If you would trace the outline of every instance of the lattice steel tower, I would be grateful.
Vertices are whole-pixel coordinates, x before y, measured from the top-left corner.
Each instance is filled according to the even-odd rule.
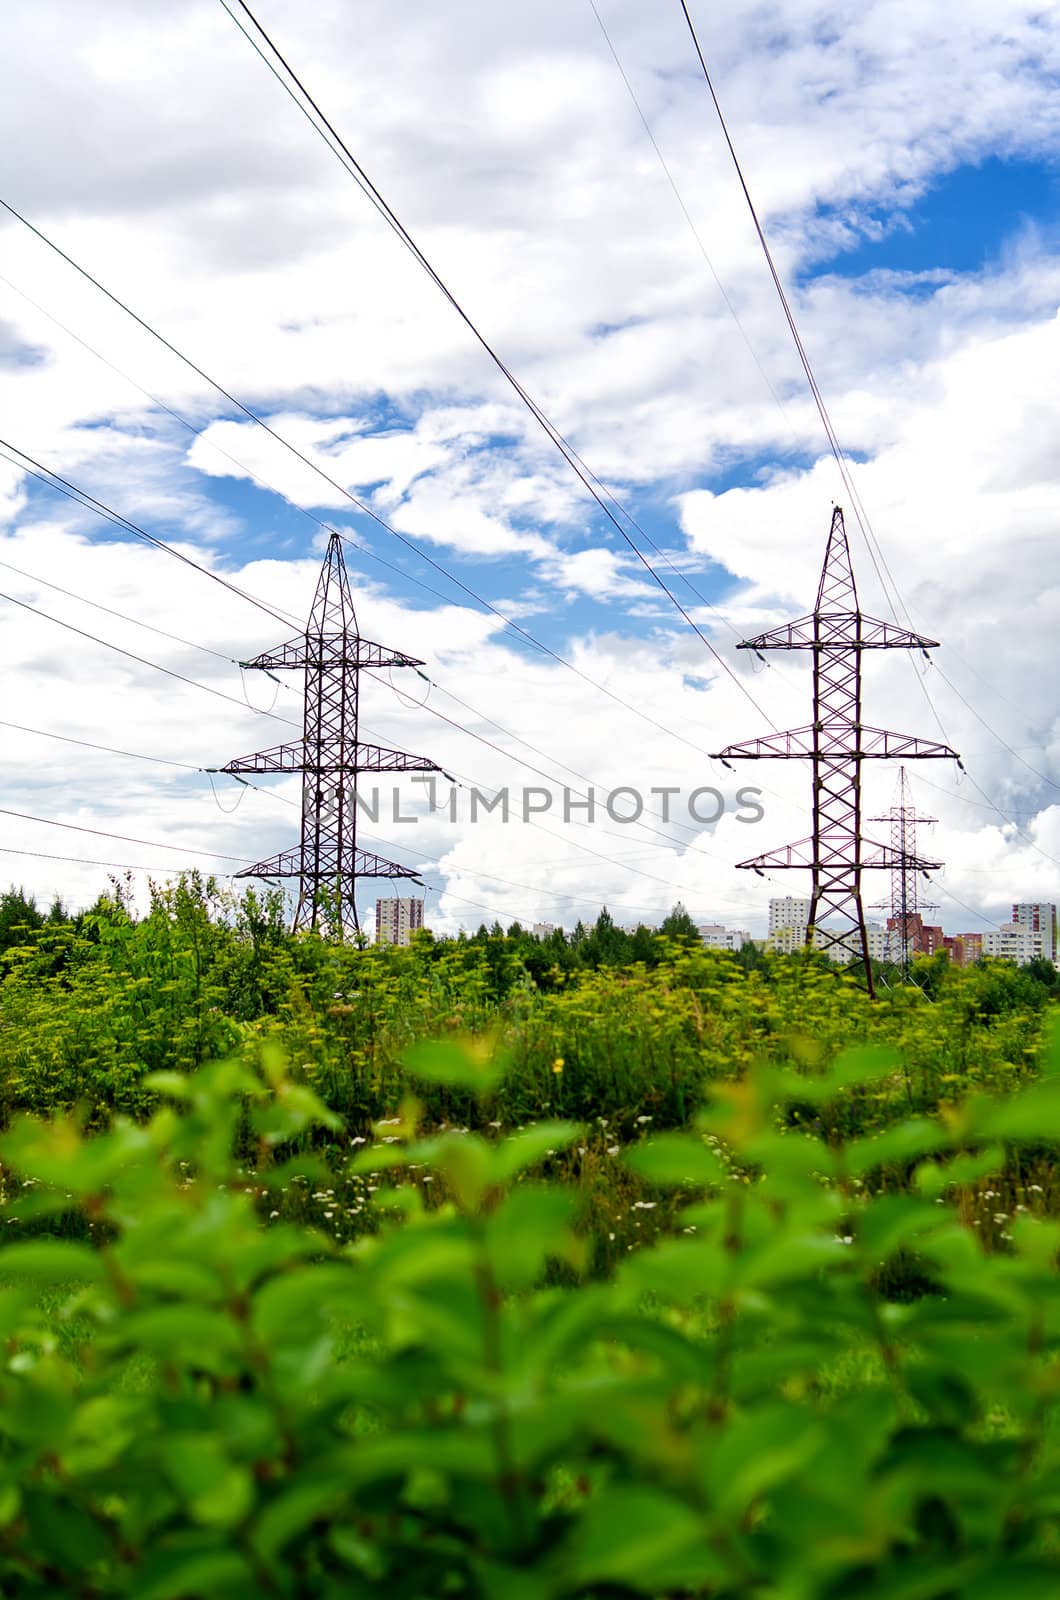
[[[864,615],[860,610],[841,507],[834,508],[814,612],[809,616],[743,641],[737,648],[803,650],[813,653],[813,720],[811,725],[731,745],[719,753],[718,759],[810,759],[813,765],[812,834],[806,839],[736,864],[759,871],[799,868],[813,873],[806,943],[824,951],[838,946],[861,956],[869,995],[874,993],[860,878],[866,868],[934,870],[939,864],[924,862],[864,839],[862,832],[861,768],[865,759],[959,758],[948,746],[867,726],[862,721],[862,652],[868,649],[932,649],[938,642]],[[838,925],[823,926],[828,917],[836,918]]]
[[[356,891],[358,878],[417,878],[416,871],[357,848],[356,784],[359,773],[440,771],[434,761],[358,740],[359,673],[366,668],[422,666],[421,660],[360,638],[339,535],[331,533],[306,632],[274,650],[264,652],[241,665],[273,672],[279,669],[304,669],[304,739],[230,761],[221,771],[231,774],[302,773],[301,844],[240,872],[237,877],[298,878],[300,886],[293,928],[328,926],[341,937],[359,931]]]
[[[918,877],[916,831],[918,823],[933,823],[938,819],[919,815],[915,807],[904,766],[900,771],[894,801],[888,812],[870,820],[890,822],[891,874],[889,901],[877,902],[877,908],[888,908],[899,938],[901,967],[904,979],[908,981],[910,974],[911,944],[916,922],[924,911],[938,909],[938,904],[920,898]]]

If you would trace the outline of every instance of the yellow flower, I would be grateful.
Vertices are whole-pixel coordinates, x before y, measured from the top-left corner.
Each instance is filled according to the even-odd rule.
[[[553,1073],[558,1074],[562,1073],[564,1068],[564,1058],[558,1057],[553,1061],[552,1068]]]

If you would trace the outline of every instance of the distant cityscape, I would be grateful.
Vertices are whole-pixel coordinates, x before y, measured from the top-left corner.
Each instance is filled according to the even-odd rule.
[[[1058,965],[1058,907],[1050,902],[1013,903],[1010,921],[993,930],[948,933],[939,925],[927,923],[919,912],[906,917],[906,938],[910,955],[931,956],[943,952],[957,965],[968,965],[985,956],[1006,959],[1022,966],[1039,959]],[[793,953],[805,947],[810,903],[808,898],[784,897],[769,900],[767,937],[755,938],[748,929],[716,923],[699,924],[697,930],[705,946],[713,949],[737,951],[747,944],[779,953]],[[393,897],[376,901],[376,943],[408,946],[415,931],[425,927],[423,898]],[[884,923],[867,924],[869,955],[875,961],[900,963],[903,953],[901,918],[889,915]],[[837,963],[860,953],[851,934],[846,941],[829,947],[828,956]],[[556,932],[557,924],[535,921],[528,931],[543,940]],[[633,933],[638,925],[630,925],[625,931]]]

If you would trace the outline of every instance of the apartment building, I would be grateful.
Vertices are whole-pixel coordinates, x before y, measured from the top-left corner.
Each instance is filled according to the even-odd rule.
[[[406,946],[410,944],[412,933],[424,926],[424,899],[415,897],[394,897],[376,900],[376,943]]]

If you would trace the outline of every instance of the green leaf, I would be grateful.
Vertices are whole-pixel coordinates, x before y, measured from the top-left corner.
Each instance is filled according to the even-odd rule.
[[[753,1409],[735,1421],[707,1451],[705,1463],[707,1477],[719,1515],[725,1520],[739,1518],[754,1499],[803,1470],[825,1442],[826,1432],[819,1418],[793,1404],[766,1404]]]
[[[549,1257],[570,1259],[573,1238],[571,1232],[575,1199],[569,1192],[542,1184],[524,1183],[513,1189],[486,1221],[486,1240],[494,1275],[501,1286],[510,1289],[528,1287],[537,1281]]]
[[[831,1264],[842,1260],[845,1252],[842,1242],[836,1236],[792,1231],[777,1236],[760,1245],[745,1249],[735,1256],[732,1269],[732,1284],[741,1288],[760,1288],[817,1275]]]
[[[256,1336],[267,1346],[283,1343],[311,1342],[316,1336],[320,1325],[338,1305],[355,1307],[359,1290],[358,1275],[352,1265],[336,1263],[304,1265],[272,1278],[254,1293],[251,1320]]]
[[[402,1061],[411,1073],[424,1080],[449,1086],[470,1089],[481,1095],[488,1095],[497,1087],[503,1074],[505,1064],[485,1041],[468,1039],[463,1041],[451,1040],[416,1043],[403,1052]]]
[[[23,1491],[23,1508],[31,1544],[36,1560],[48,1566],[59,1566],[74,1572],[82,1570],[103,1559],[109,1552],[109,1542],[103,1529],[87,1510],[66,1498],[54,1497],[26,1486]]]
[[[1046,1017],[1044,1028],[1043,1050],[1039,1069],[1042,1079],[1060,1077],[1060,1009],[1054,1009]]]
[[[830,1069],[823,1073],[809,1072],[801,1073],[786,1071],[773,1073],[774,1090],[779,1100],[796,1103],[803,1102],[814,1105],[825,1105],[835,1100],[846,1091],[879,1081],[892,1075],[900,1065],[900,1056],[891,1046],[860,1045],[841,1051]]]
[[[330,1546],[340,1560],[372,1581],[377,1582],[385,1576],[388,1564],[385,1552],[375,1541],[366,1538],[353,1527],[340,1524],[330,1527],[328,1538]]]
[[[856,1216],[856,1238],[862,1252],[873,1261],[883,1262],[897,1251],[913,1241],[946,1225],[948,1219],[941,1209],[913,1197],[901,1195],[884,1195],[876,1198]]]
[[[798,1190],[817,1187],[821,1176],[832,1173],[835,1162],[834,1153],[816,1137],[799,1132],[780,1133],[770,1130],[756,1135],[745,1143],[741,1151],[741,1158],[754,1165],[761,1167],[774,1186],[778,1179]]]
[[[588,1505],[579,1520],[563,1554],[562,1567],[571,1588],[610,1582],[654,1596],[670,1588],[698,1587],[724,1576],[724,1567],[707,1545],[705,1523],[687,1504],[647,1485],[604,1486]]]
[[[616,1301],[621,1305],[638,1302],[643,1294],[653,1294],[675,1306],[690,1306],[705,1297],[720,1294],[732,1275],[732,1258],[721,1240],[689,1239],[665,1239],[652,1248],[631,1253],[622,1264],[616,1277]]]
[[[142,1311],[134,1311],[124,1316],[106,1336],[107,1340],[123,1348],[133,1348],[179,1367],[200,1368],[205,1371],[224,1372],[230,1368],[232,1358],[243,1344],[242,1334],[233,1319],[222,1312],[191,1304],[176,1304],[155,1307]]]
[[[1060,1590],[1060,1563],[1051,1563],[1017,1560],[1007,1555],[990,1565],[973,1579],[964,1583],[961,1588],[961,1600],[1029,1600],[1055,1600]]]
[[[371,1146],[360,1152],[347,1164],[346,1171],[352,1175],[377,1172],[405,1168],[416,1154],[411,1148],[395,1145]]]
[[[978,1418],[979,1406],[975,1393],[964,1378],[940,1365],[921,1363],[908,1363],[904,1370],[904,1380],[910,1392],[932,1420],[952,1427],[962,1427],[972,1423]]]
[[[332,1169],[324,1159],[306,1152],[297,1153],[281,1163],[268,1166],[256,1172],[255,1183],[265,1189],[274,1190],[287,1188],[293,1179],[305,1179],[318,1185],[333,1182]]]
[[[821,1085],[830,1094],[871,1083],[876,1083],[892,1074],[899,1068],[901,1060],[899,1053],[892,1046],[864,1044],[843,1050],[838,1056],[821,1081]]]
[[[334,1131],[342,1127],[341,1119],[307,1086],[285,1082],[278,1086],[273,1099],[252,1108],[250,1115],[251,1125],[257,1135],[268,1145],[276,1145],[296,1137],[310,1127],[319,1126]]]
[[[191,1100],[192,1090],[187,1074],[169,1070],[160,1070],[147,1074],[142,1081],[145,1088],[158,1095],[184,1102]]]
[[[254,1502],[254,1483],[249,1471],[227,1459],[222,1439],[208,1433],[170,1434],[161,1441],[160,1452],[161,1462],[170,1480],[186,1503],[194,1521],[205,1526],[232,1528],[243,1521]]]
[[[25,1278],[54,1283],[77,1281],[99,1282],[105,1278],[105,1270],[100,1256],[89,1246],[61,1238],[18,1241],[0,1246],[0,1277]]]
[[[177,1544],[175,1540],[172,1546],[153,1549],[146,1558],[134,1587],[129,1591],[134,1600],[188,1600],[192,1595],[197,1600],[224,1600],[230,1590],[242,1593],[252,1580],[252,1572],[244,1558],[222,1544],[190,1545],[187,1541]]]
[[[350,1482],[339,1472],[321,1472],[311,1468],[302,1477],[286,1488],[263,1509],[253,1526],[251,1536],[254,1547],[264,1560],[271,1563],[294,1537],[319,1519],[333,1517],[346,1502],[351,1492]]]
[[[434,1140],[425,1141],[410,1149],[409,1155],[433,1166],[445,1179],[463,1210],[474,1213],[479,1207],[487,1190],[491,1186],[492,1172],[491,1147],[477,1135],[449,1132]]]
[[[117,1175],[153,1149],[153,1139],[149,1130],[126,1123],[119,1124],[106,1134],[87,1140],[73,1118],[60,1118],[48,1123],[31,1117],[17,1118],[0,1142],[0,1157],[11,1167],[60,1191],[80,1196],[99,1192],[108,1187]]]
[[[1024,1214],[1016,1218],[1011,1227],[1015,1247],[1019,1255],[1048,1271],[1053,1269],[1060,1254],[1060,1220],[1039,1218]]]
[[[501,1141],[493,1149],[493,1182],[502,1185],[511,1182],[518,1174],[535,1166],[555,1151],[565,1149],[585,1133],[582,1125],[564,1121],[545,1121],[534,1125]]]
[[[729,1172],[722,1161],[704,1141],[693,1136],[676,1133],[668,1133],[652,1137],[636,1145],[625,1153],[624,1163],[640,1176],[659,1187],[673,1187],[688,1184],[701,1187],[729,1182]]]
[[[838,1159],[841,1166],[848,1176],[863,1176],[874,1169],[894,1163],[903,1164],[939,1150],[949,1148],[952,1142],[951,1134],[938,1123],[924,1118],[912,1118],[878,1135],[857,1139],[846,1145]]]
[[[978,1107],[977,1126],[982,1137],[1037,1143],[1060,1140],[1060,1074],[1036,1084],[1024,1092],[1005,1101],[981,1102]]]
[[[222,1276],[213,1268],[201,1262],[185,1260],[172,1256],[159,1256],[145,1260],[131,1261],[123,1254],[121,1261],[123,1275],[140,1289],[149,1289],[157,1293],[187,1300],[214,1303],[223,1300],[225,1291]]]
[[[967,1184],[998,1173],[1003,1169],[1005,1156],[1004,1149],[999,1145],[994,1145],[981,1152],[960,1154],[945,1163],[927,1161],[918,1166],[913,1176],[914,1185],[925,1197],[936,1198],[950,1186]]]

